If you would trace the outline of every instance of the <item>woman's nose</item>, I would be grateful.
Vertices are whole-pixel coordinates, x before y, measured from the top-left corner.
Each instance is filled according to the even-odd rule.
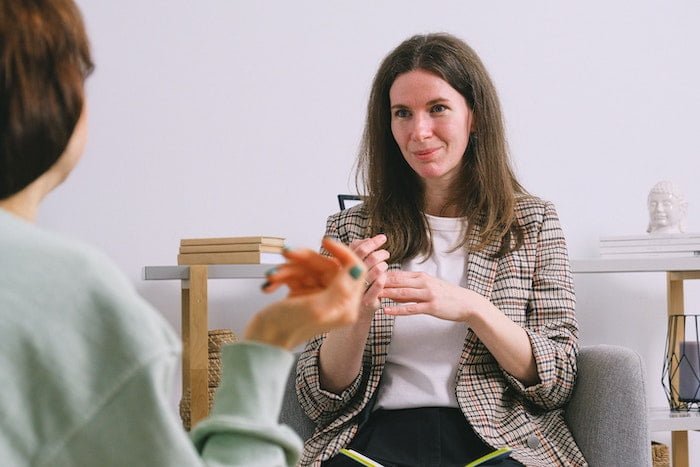
[[[414,125],[412,133],[413,139],[417,141],[421,141],[426,139],[432,136],[432,122],[429,116],[419,114],[414,117],[413,121]]]

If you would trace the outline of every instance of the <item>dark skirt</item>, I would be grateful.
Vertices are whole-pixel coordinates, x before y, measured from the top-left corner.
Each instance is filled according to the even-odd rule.
[[[380,463],[386,467],[447,467],[462,466],[494,450],[483,442],[475,433],[459,409],[439,407],[422,408],[394,410],[378,410],[372,413],[368,420],[361,428],[348,447]],[[321,464],[325,467],[356,467],[360,464],[345,455],[339,454]],[[496,463],[483,465],[512,466],[523,466],[519,462],[508,458]]]

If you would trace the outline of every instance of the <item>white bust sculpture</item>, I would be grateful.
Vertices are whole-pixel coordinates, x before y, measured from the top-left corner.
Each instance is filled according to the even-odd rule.
[[[670,181],[660,181],[652,187],[649,193],[647,201],[647,205],[649,213],[649,224],[646,232],[653,234],[660,234],[683,233],[685,230],[685,218],[687,207],[687,202],[679,188]]]

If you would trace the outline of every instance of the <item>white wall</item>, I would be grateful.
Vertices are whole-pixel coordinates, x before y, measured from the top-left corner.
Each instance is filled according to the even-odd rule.
[[[667,178],[681,186],[690,202],[688,230],[700,232],[700,186],[695,182],[700,168],[697,145],[700,102],[700,3],[690,1],[480,2],[457,1],[249,2],[226,0],[120,0],[79,0],[92,40],[97,69],[88,84],[92,131],[86,155],[68,182],[46,201],[39,223],[85,240],[107,251],[148,299],[179,329],[179,283],[141,281],[142,266],[174,264],[180,237],[266,234],[286,236],[290,245],[317,247],[328,215],[336,210],[336,193],[354,191],[352,168],[362,129],[368,89],[379,62],[389,50],[413,33],[444,30],[460,35],[480,53],[499,89],[517,173],[530,191],[557,204],[573,259],[596,255],[599,235],[643,233],[646,225],[645,197],[654,182]],[[625,345],[641,352],[648,365],[648,393],[652,405],[666,404],[660,381],[665,333],[665,286],[663,274],[613,275],[576,278],[582,344],[609,343]],[[211,281],[211,327],[230,327],[239,332],[251,313],[269,299],[258,292],[259,281]],[[699,312],[698,284],[689,285],[687,312]],[[698,434],[690,433],[690,444],[697,444]],[[667,433],[654,437],[668,443]]]

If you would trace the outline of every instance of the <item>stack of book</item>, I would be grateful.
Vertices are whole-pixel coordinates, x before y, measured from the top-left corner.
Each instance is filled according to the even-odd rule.
[[[655,257],[700,257],[700,233],[693,233],[679,234],[671,234],[616,236],[600,237],[600,256],[606,258],[632,258]]]
[[[247,237],[198,238],[181,239],[179,253],[177,259],[179,265],[220,264],[279,264],[285,261],[282,254],[285,239],[280,237],[262,236],[249,236]]]

